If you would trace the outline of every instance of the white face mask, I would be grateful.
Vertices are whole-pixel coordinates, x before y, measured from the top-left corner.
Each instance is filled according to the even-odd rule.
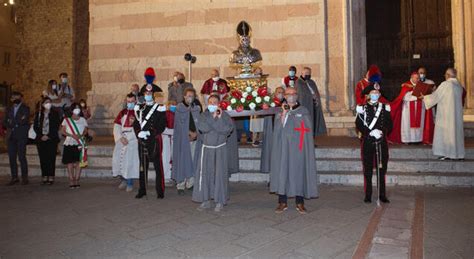
[[[46,110],[50,110],[52,106],[52,104],[50,103],[44,103],[43,106]]]
[[[56,90],[57,89],[57,85],[55,84],[53,84],[52,87],[53,90]]]
[[[211,78],[214,80],[212,81],[217,81],[221,78],[218,76]]]
[[[208,108],[209,112],[213,113],[216,112],[218,107],[216,106],[218,105],[213,105],[209,104],[207,108]]]
[[[69,83],[68,82],[68,78],[63,78],[61,79],[63,84]]]
[[[74,116],[75,115],[79,115],[81,111],[79,108],[75,108],[73,111]]]
[[[178,80],[177,76],[174,76],[173,79],[174,82],[177,82]]]

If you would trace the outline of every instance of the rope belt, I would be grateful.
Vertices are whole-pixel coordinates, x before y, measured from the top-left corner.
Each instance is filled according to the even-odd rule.
[[[226,145],[226,142],[223,143],[219,145],[215,146],[204,145],[203,143],[201,150],[201,160],[199,178],[199,191],[201,191],[202,187],[202,172],[203,164],[204,150],[205,148],[216,149],[222,147]]]

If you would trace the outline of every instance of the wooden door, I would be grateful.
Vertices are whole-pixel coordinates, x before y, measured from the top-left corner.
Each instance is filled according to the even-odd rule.
[[[401,83],[407,81],[411,72],[422,66],[427,68],[429,78],[434,80],[438,84],[442,81],[445,69],[454,65],[454,56],[452,42],[451,9],[451,0],[366,0],[367,63],[380,65],[383,76],[383,84],[391,89],[390,93],[392,97],[397,94]]]

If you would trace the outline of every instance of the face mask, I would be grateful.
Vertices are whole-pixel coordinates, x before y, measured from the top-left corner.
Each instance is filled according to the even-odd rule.
[[[294,77],[296,73],[296,72],[291,70],[291,71],[288,72],[288,74],[290,77]]]
[[[213,113],[216,112],[218,107],[216,106],[218,105],[208,105],[207,110],[208,108],[209,112]]]
[[[311,75],[306,75],[302,78],[304,78],[305,81],[306,79],[306,81],[311,79]]]
[[[288,103],[296,103],[297,99],[297,96],[295,95],[288,95],[286,99]]]
[[[129,110],[133,110],[135,106],[135,103],[127,103],[127,109]]]
[[[171,105],[169,108],[170,111],[174,113],[176,110],[176,106],[175,105]]]
[[[79,115],[81,111],[81,109],[77,108],[76,107],[73,111],[74,116],[75,115]]]
[[[212,81],[217,81],[221,78],[218,76],[211,78],[214,80]]]
[[[377,102],[380,96],[379,94],[370,94],[370,100],[373,102]]]
[[[43,106],[46,110],[50,110],[52,106],[52,104],[50,103],[44,103]]]
[[[189,96],[191,97],[185,97],[185,101],[188,105],[192,103],[194,100],[194,96]]]
[[[55,84],[53,84],[52,87],[53,90],[56,90],[57,89],[57,85]]]
[[[420,80],[423,81],[426,79],[426,75],[424,74],[420,74],[419,77],[420,75]]]
[[[176,76],[174,76],[173,79],[174,82],[177,82],[178,80]]]
[[[284,99],[283,98],[283,94],[281,93],[277,94],[276,97],[280,100]]]
[[[153,100],[153,96],[151,95],[145,95],[144,98],[146,102],[152,102]]]
[[[63,78],[61,79],[63,84],[69,83],[68,82],[68,78]]]
[[[179,79],[176,81],[180,84],[183,84],[185,81],[185,79],[181,79],[183,78]]]
[[[81,103],[80,106],[84,108],[86,106],[85,103]]]

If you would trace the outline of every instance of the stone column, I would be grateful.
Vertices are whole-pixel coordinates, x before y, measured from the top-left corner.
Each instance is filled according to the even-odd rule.
[[[466,107],[467,109],[465,113],[470,114],[474,114],[474,93],[473,89],[474,79],[474,47],[472,43],[474,36],[474,31],[472,28],[474,25],[473,8],[474,8],[472,0],[452,0],[452,20],[453,42],[455,62],[455,66],[458,71],[458,78],[465,87],[467,92],[466,103]]]

